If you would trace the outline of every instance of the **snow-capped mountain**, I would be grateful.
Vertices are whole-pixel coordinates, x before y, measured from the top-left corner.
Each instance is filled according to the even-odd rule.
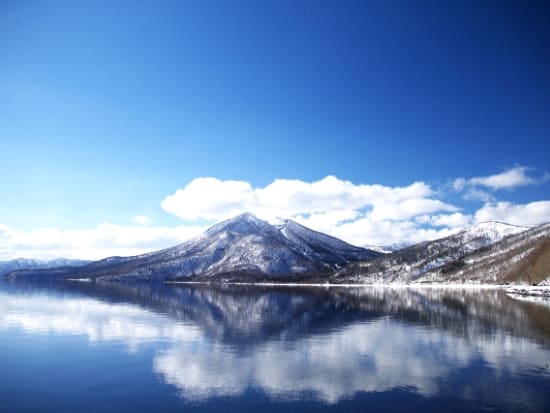
[[[88,263],[91,261],[78,260],[62,258],[59,258],[51,260],[41,260],[22,258],[18,258],[12,260],[0,261],[0,277],[8,273],[16,270],[39,269],[53,268],[69,266],[80,266]]]
[[[291,220],[287,220],[277,226],[281,234],[289,240],[298,245],[303,254],[314,258],[323,262],[337,265],[341,265],[350,261],[357,261],[374,258],[380,254],[368,249],[353,246],[339,239],[310,229]]]
[[[284,277],[292,275],[330,275],[335,268],[354,261],[363,261],[378,257],[378,253],[362,248],[353,246],[333,237],[309,229],[289,220],[280,225],[272,225],[249,214],[243,214],[215,225],[201,235],[180,245],[167,249],[139,256],[123,258],[113,257],[92,263],[81,268],[59,269],[52,271],[32,271],[11,273],[10,277],[53,278],[88,278],[154,280],[179,279],[202,279],[245,280],[269,277]]]
[[[214,281],[262,281],[356,283],[518,283],[545,283],[550,277],[550,223],[529,229],[495,222],[478,224],[449,237],[417,244],[386,254],[350,245],[338,239],[309,229],[291,220],[272,225],[249,214],[244,214],[213,226],[196,238],[171,248],[133,257],[112,257],[82,266],[39,270],[23,270],[11,272],[8,277],[37,280],[48,279],[87,278],[91,279],[149,281],[181,280]]]
[[[523,232],[530,228],[526,227],[516,226],[499,222],[489,221],[490,222],[485,222],[474,225],[457,234],[461,239],[462,244],[468,249],[473,250],[493,244],[501,240],[507,236]]]
[[[493,221],[489,221],[474,225],[460,232],[461,238],[458,239],[465,244],[471,249],[475,249],[481,246],[485,246],[498,241],[508,235],[514,234],[529,229],[526,227],[521,227]],[[397,242],[392,244],[380,245],[365,245],[362,247],[385,254],[389,254],[404,249],[413,245],[413,244],[405,242]]]
[[[536,277],[523,277],[512,275],[518,266],[535,259],[535,253],[539,268],[548,268],[543,261],[549,252],[550,224],[544,225],[530,229],[496,222],[488,222],[473,226],[452,236],[433,241],[420,243],[368,262],[351,264],[338,272],[335,278],[343,282],[374,283],[387,283],[466,282],[481,283],[521,282],[543,281],[549,274],[543,275],[541,269]],[[525,269],[524,274],[529,273]]]

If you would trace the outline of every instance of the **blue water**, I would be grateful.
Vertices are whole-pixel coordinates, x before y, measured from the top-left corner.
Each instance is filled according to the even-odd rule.
[[[56,284],[0,284],[0,412],[58,412],[239,411],[339,411],[466,412],[470,411],[537,412],[550,411],[550,305],[516,300],[497,290],[357,288],[223,287],[192,286],[104,285],[76,282]]]

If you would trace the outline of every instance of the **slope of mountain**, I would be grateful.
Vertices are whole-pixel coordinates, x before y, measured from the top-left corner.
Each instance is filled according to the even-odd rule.
[[[283,225],[274,226],[249,214],[244,214],[215,225],[201,235],[189,241],[174,247],[151,253],[133,257],[112,257],[77,268],[36,271],[18,271],[10,273],[9,277],[24,277],[34,279],[55,278],[129,279],[147,281],[173,279],[191,279],[252,280],[262,278],[283,277],[301,275],[329,276],[335,268],[353,261],[368,260],[379,256],[376,252],[353,246],[330,236],[311,230],[292,221],[286,221]]]
[[[10,272],[18,270],[24,270],[54,268],[70,266],[80,266],[89,263],[90,261],[66,259],[67,258],[59,258],[51,260],[41,260],[31,259],[20,258],[6,261],[0,261],[0,277]]]
[[[277,227],[282,235],[293,242],[298,245],[303,254],[314,258],[320,261],[336,265],[341,265],[351,261],[356,261],[375,258],[381,254],[374,251],[359,247],[353,246],[337,238],[312,230],[297,223],[291,220],[287,220],[282,224]]]
[[[389,254],[396,251],[403,249],[412,245],[412,243],[402,242],[398,243],[394,243],[382,245],[373,245],[369,244],[363,245],[364,248],[378,252],[384,254]]]
[[[67,267],[51,269],[12,271],[8,277],[36,280],[49,279],[82,278],[112,280],[161,281],[167,280],[228,281],[273,281],[355,283],[515,283],[544,284],[550,281],[550,223],[529,229],[495,222],[478,224],[452,236],[411,246],[386,254],[350,245],[338,239],[309,229],[293,221],[288,220],[279,225],[272,225],[249,214],[244,214],[213,226],[200,236],[172,248],[133,257],[113,257],[78,267]]]
[[[539,283],[550,277],[549,253],[550,223],[530,229],[500,223],[490,222],[474,226],[452,236],[437,240],[418,244],[365,263],[354,263],[339,271],[332,280],[336,282],[381,283],[516,283]]]

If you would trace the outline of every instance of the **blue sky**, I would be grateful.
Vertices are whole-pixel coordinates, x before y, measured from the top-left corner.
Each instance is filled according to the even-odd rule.
[[[542,1],[230,1],[3,1],[0,6],[0,259],[18,256],[96,256],[141,252],[184,240],[210,223],[246,209],[268,219],[284,215],[356,243],[396,242],[401,237],[410,242],[441,235],[484,218],[529,225],[550,220],[549,188],[550,118],[550,5]],[[385,217],[374,211],[400,209],[400,213]],[[425,185],[413,187],[404,199],[398,188],[410,188],[416,182]]]

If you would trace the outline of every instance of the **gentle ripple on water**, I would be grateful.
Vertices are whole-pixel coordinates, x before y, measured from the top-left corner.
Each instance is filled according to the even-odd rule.
[[[543,411],[550,408],[547,395],[550,390],[549,307],[515,300],[498,290],[355,288],[280,288],[120,285],[77,285],[66,283],[58,285],[0,285],[0,381],[5,384],[0,392],[0,411],[76,410],[81,411],[178,411],[184,405],[186,409],[234,411],[308,409],[335,411],[362,410],[366,408],[411,411],[477,411],[484,408],[499,411]]]

